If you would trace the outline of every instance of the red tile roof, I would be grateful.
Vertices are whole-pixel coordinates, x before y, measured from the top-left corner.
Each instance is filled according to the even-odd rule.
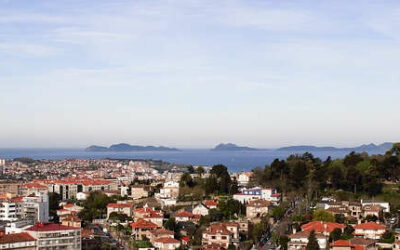
[[[366,223],[359,224],[355,226],[354,225],[354,229],[371,230],[383,230],[387,228],[383,225],[379,224],[375,222],[368,222]]]
[[[252,207],[269,207],[271,205],[270,201],[265,200],[261,199],[257,199],[257,200],[250,201],[247,206]]]
[[[313,230],[316,232],[331,232],[336,228],[344,229],[345,227],[345,225],[337,223],[330,222],[312,221],[314,222],[310,222],[301,226],[302,230],[305,231],[311,232]]]
[[[132,206],[132,204],[130,203],[110,203],[106,205],[108,206],[106,207],[115,208],[128,208]]]
[[[133,228],[144,229],[153,229],[158,227],[158,225],[156,225],[156,224],[149,221],[142,219],[140,219],[136,222],[131,223],[131,227]]]
[[[27,183],[22,185],[25,187],[30,188],[36,188],[47,189],[47,187],[38,183]]]
[[[37,240],[28,233],[24,232],[22,233],[6,234],[0,237],[0,244],[5,244],[21,242],[36,241],[34,240]]]
[[[222,224],[213,224],[215,225],[210,225],[204,232],[205,234],[214,235],[218,234],[225,235],[230,235],[231,233],[230,231],[226,229],[226,227]]]
[[[202,203],[208,207],[218,206],[218,202],[216,201],[210,200],[206,200]]]
[[[26,229],[28,231],[55,231],[74,230],[78,230],[81,228],[66,226],[60,224],[48,223],[38,223]]]
[[[163,237],[159,238],[154,240],[154,241],[159,243],[168,244],[178,244],[179,242],[179,241],[173,238],[167,237]]]

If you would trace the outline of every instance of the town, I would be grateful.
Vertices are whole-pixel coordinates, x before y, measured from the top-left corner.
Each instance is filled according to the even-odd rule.
[[[392,150],[384,156],[369,156],[352,152],[343,159],[322,162],[310,154],[292,155],[285,161],[276,160],[269,166],[249,172],[229,173],[224,165],[206,166],[184,166],[144,160],[99,160],[79,159],[57,160],[33,160],[25,157],[11,160],[0,159],[0,168],[2,179],[0,183],[0,249],[234,249],[400,249],[399,204],[394,201],[398,199],[399,187],[394,176],[389,174],[386,179],[382,178],[371,187],[366,173],[366,183],[357,184],[358,172],[352,172],[350,189],[346,190],[344,175],[341,180],[331,179],[338,174],[334,170],[340,161],[349,168],[364,166],[367,161],[376,165],[389,163],[397,167],[399,163],[399,144],[395,144]],[[327,181],[318,180],[319,185],[329,185],[324,189],[315,185],[307,172],[317,171],[314,167],[322,168],[326,164]],[[341,188],[334,188],[338,181],[343,181]],[[390,198],[378,194],[389,194]]]

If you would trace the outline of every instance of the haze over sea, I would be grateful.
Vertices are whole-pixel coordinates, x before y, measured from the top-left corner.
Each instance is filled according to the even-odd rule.
[[[180,151],[162,152],[86,152],[82,149],[0,149],[0,158],[12,159],[20,157],[29,157],[35,159],[68,159],[72,158],[97,159],[107,158],[116,159],[125,159],[162,160],[171,163],[197,165],[206,165],[211,166],[217,164],[223,164],[228,167],[228,170],[232,172],[243,171],[249,171],[256,167],[262,167],[270,163],[276,158],[283,159],[290,155],[296,153],[301,154],[305,152],[293,152],[273,150],[243,151],[212,151],[208,149],[181,149]],[[315,156],[324,160],[329,156],[336,158],[343,157],[351,151],[338,151],[309,151]],[[382,152],[367,152],[370,153],[384,153]]]

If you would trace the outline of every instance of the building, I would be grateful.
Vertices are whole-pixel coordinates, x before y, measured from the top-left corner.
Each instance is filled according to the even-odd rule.
[[[204,203],[203,204],[210,209],[215,209],[217,208],[219,203],[218,202],[217,200],[206,200],[202,202]]]
[[[37,250],[54,249],[81,249],[81,228],[70,227],[59,224],[49,223],[38,223],[24,230],[37,239]]]
[[[108,219],[111,213],[125,214],[126,215],[129,217],[133,216],[132,215],[132,203],[110,203],[108,204],[107,205],[107,219]]]
[[[158,238],[153,241],[153,246],[160,250],[174,250],[180,247],[180,242],[177,240],[173,238],[167,237],[161,237],[163,238]]]
[[[238,175],[238,179],[237,180],[239,185],[243,186],[247,186],[249,184],[250,180],[252,177],[254,173],[252,172],[243,172]]]
[[[133,217],[134,221],[137,221],[139,219],[144,219],[151,222],[155,224],[159,227],[162,227],[164,215],[162,211],[151,209],[146,203],[145,206],[142,208],[138,208],[133,210]]]
[[[200,220],[201,216],[202,215],[196,214],[194,214],[190,212],[186,211],[180,211],[182,212],[178,212],[174,215],[176,222],[185,222],[189,221],[194,222],[198,222]]]
[[[361,203],[363,207],[367,205],[377,205],[382,207],[383,208],[383,212],[387,213],[390,212],[390,206],[389,202],[378,201],[362,200],[361,199]]]
[[[201,203],[200,203],[192,209],[192,213],[196,215],[205,216],[209,214],[209,208],[203,204]]]
[[[68,215],[60,217],[61,224],[65,226],[80,228],[81,228],[82,222],[82,221],[79,217],[69,214],[71,215]]]
[[[338,228],[342,230],[343,233],[345,226],[345,225],[337,223],[329,222],[315,221],[311,221],[313,222],[310,222],[301,226],[302,231],[310,232],[314,230],[315,232],[329,237],[329,235],[334,229]]]
[[[48,192],[47,186],[37,183],[24,183],[26,184],[22,184],[19,188],[19,195],[26,196],[27,196],[33,193],[38,193],[47,194]]]
[[[375,222],[369,222],[365,223],[362,223],[355,226],[354,227],[355,230],[353,234],[358,237],[362,237],[363,238],[376,240],[380,239],[383,234],[385,233],[386,229],[387,228],[383,225],[379,224]]]
[[[152,244],[155,239],[165,237],[174,238],[174,232],[166,229],[164,228],[158,228],[160,229],[156,229],[148,231],[147,232],[147,237]]]
[[[48,222],[49,220],[49,201],[48,194],[46,193],[42,193],[38,192],[34,194],[31,194],[22,198],[22,207],[23,217],[26,218],[33,218],[34,222]]]
[[[154,230],[161,227],[156,224],[151,222],[144,219],[140,219],[135,222],[133,222],[131,223],[132,231],[132,237],[136,240],[143,240],[146,236],[147,238],[148,231]]]
[[[282,195],[275,190],[277,189],[269,188],[264,188],[254,187],[256,188],[251,188],[249,189],[245,188],[241,189],[241,192],[234,195],[233,197],[234,199],[239,201],[242,203],[247,203],[253,200],[260,199],[262,199],[267,200],[276,205],[280,203],[281,196]]]
[[[368,217],[369,216],[373,216],[377,218],[382,218],[383,214],[383,212],[384,208],[379,205],[364,205],[362,208],[362,214],[364,218]]]
[[[330,244],[332,250],[372,250],[376,249],[374,240],[359,238],[352,238],[354,239],[346,240],[338,240]]]
[[[156,194],[157,199],[158,198],[165,199],[176,199],[179,195],[179,183],[175,181],[168,181],[163,184],[163,188],[160,189],[160,193]]]
[[[145,198],[149,196],[149,192],[148,187],[147,187],[144,185],[134,185],[132,186],[131,187],[131,197],[134,199],[138,199]]]
[[[20,233],[6,234],[0,236],[0,249],[27,250],[36,250],[36,240],[33,236],[28,233],[24,232]]]
[[[296,250],[305,249],[308,243],[308,239],[310,232],[308,231],[302,231],[288,236],[290,240],[288,244],[288,249],[291,250]],[[327,236],[324,236],[324,235],[320,233],[316,233],[315,235],[319,245],[320,249],[326,249],[327,244],[328,240]]]
[[[114,181],[102,179],[64,179],[60,180],[54,180],[50,181],[46,180],[42,181],[42,184],[47,186],[49,192],[53,192],[57,193],[61,195],[63,200],[74,199],[72,198],[77,198],[77,193],[83,192],[102,191],[118,191],[118,184]]]
[[[239,236],[239,224],[231,222],[226,223],[219,223],[210,225],[207,229],[205,229],[202,235],[202,244],[204,248],[218,246],[216,247],[227,248],[232,244],[237,246],[239,241],[238,234]]]
[[[8,194],[11,197],[9,198],[19,195],[19,188],[21,184],[17,182],[0,182],[0,195]]]
[[[262,216],[263,215],[268,214],[269,208],[271,206],[271,202],[266,200],[260,199],[258,200],[256,200],[250,201],[246,207],[246,217],[250,219],[254,218],[258,218]]]

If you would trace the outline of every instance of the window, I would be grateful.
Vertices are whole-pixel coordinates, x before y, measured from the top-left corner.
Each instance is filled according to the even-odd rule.
[[[216,239],[216,236],[213,236],[210,238],[215,239]]]

